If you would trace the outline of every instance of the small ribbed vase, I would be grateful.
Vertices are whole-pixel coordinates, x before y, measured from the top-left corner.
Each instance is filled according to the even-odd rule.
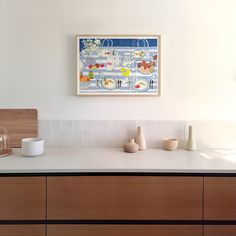
[[[186,150],[191,151],[197,150],[196,149],[196,143],[195,141],[193,127],[191,126],[189,126],[189,135],[188,140],[186,146]]]

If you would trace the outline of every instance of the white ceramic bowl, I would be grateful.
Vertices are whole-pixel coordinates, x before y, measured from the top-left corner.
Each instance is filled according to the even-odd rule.
[[[171,151],[175,150],[178,146],[178,139],[164,139],[163,141],[163,145],[164,149]]]
[[[27,156],[38,156],[42,154],[43,154],[44,150],[44,140],[40,138],[24,138],[26,139],[22,139],[22,155]]]

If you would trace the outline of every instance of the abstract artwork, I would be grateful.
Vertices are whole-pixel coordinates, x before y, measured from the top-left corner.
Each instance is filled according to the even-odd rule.
[[[77,94],[80,95],[156,95],[160,96],[160,36],[117,36],[84,35],[80,36],[77,36]]]

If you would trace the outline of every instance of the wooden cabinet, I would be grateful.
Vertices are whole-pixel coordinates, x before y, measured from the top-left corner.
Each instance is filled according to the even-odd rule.
[[[234,225],[226,225],[222,226],[218,225],[213,225],[215,226],[205,226],[204,229],[204,236],[235,236],[236,234],[236,226]]]
[[[236,225],[224,225],[228,219],[236,221],[236,177],[170,176],[86,176],[79,176],[5,177],[0,177],[0,236],[108,236],[128,236],[132,235],[139,236],[221,236],[236,236]],[[219,220],[219,225],[195,225],[195,220]],[[140,224],[134,220],[153,220],[146,224]],[[159,226],[159,220],[164,220],[165,224]],[[193,225],[189,225],[188,220],[192,220]],[[86,223],[75,220],[88,220]],[[60,220],[55,222],[49,220]],[[41,220],[36,222],[31,220]],[[118,220],[113,222],[109,220]]]
[[[202,201],[203,177],[170,177],[148,176],[74,176],[71,177],[67,176],[65,177],[47,177],[47,213],[48,219],[65,219],[69,220],[74,219],[101,220],[120,220],[145,220],[149,219],[158,220],[202,220]]]
[[[204,180],[204,219],[209,220],[236,220],[236,177],[205,177]]]
[[[47,236],[93,236],[128,236],[132,235],[139,236],[197,236],[202,236],[202,226],[176,225],[47,225]]]
[[[0,236],[45,236],[46,234],[46,226],[44,225],[0,225]]]
[[[46,219],[46,177],[0,177],[0,220],[37,220]]]

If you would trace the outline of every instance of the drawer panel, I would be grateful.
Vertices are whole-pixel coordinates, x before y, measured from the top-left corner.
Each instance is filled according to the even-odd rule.
[[[105,236],[129,236],[133,235],[138,236],[193,236],[202,236],[202,226],[197,226],[183,225],[179,226],[175,225],[48,225],[47,230],[47,236]]]
[[[236,220],[236,177],[205,177],[204,180],[204,219],[209,220]]]
[[[236,234],[236,226],[234,225],[227,225],[223,226],[216,225],[212,226],[205,226],[204,229],[204,236],[235,236]]]
[[[44,225],[0,225],[0,236],[45,236],[46,234],[46,226]]]
[[[0,177],[0,220],[40,220],[46,219],[46,177]]]
[[[48,177],[47,186],[48,195],[47,196],[47,213],[48,219],[96,219],[101,220],[110,219],[121,220],[129,219],[134,220],[157,219],[184,219],[188,220],[192,219],[202,219],[202,201],[203,177],[170,177],[148,176],[74,176],[68,177]]]

